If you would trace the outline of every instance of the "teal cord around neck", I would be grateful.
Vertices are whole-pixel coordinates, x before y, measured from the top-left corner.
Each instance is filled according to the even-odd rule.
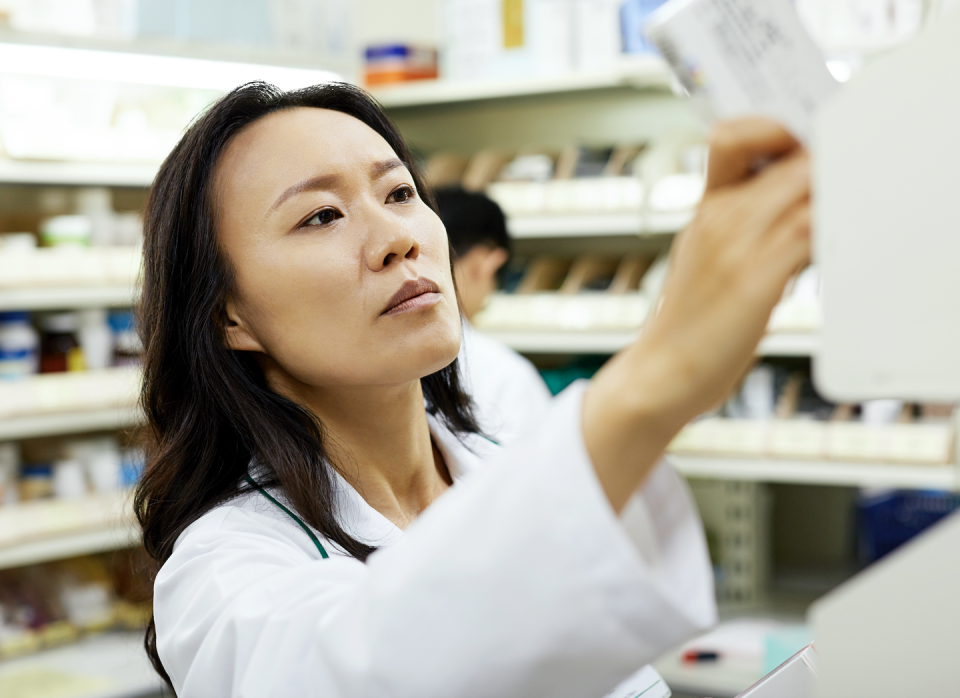
[[[248,474],[245,477],[246,481],[268,500],[274,504],[294,520],[305,532],[316,547],[323,559],[328,559],[329,556],[315,534],[300,518],[271,495]]]

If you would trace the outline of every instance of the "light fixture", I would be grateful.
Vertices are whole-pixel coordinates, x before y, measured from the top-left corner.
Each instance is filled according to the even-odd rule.
[[[855,71],[855,66],[849,61],[835,59],[827,61],[827,68],[835,79],[839,82],[844,83],[850,80]]]
[[[241,84],[255,80],[264,80],[286,90],[343,79],[335,73],[325,70],[170,56],[12,43],[0,43],[0,74],[7,74],[101,81],[227,91]]]

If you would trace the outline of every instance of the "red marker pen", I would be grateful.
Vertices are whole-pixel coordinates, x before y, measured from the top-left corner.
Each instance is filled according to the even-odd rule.
[[[719,653],[715,651],[686,650],[681,656],[682,661],[686,663],[707,662],[717,661],[720,657]]]

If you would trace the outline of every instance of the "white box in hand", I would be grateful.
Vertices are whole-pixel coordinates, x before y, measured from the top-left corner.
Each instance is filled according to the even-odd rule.
[[[801,23],[789,0],[672,0],[653,13],[647,25],[647,32],[687,91],[709,118],[726,119],[752,115],[764,115],[780,121],[801,141],[808,142],[812,132],[812,121],[815,110],[838,89],[838,84],[829,72],[822,55]]]

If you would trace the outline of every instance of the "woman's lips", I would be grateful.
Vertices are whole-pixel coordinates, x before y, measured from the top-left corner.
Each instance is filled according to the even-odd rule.
[[[400,288],[391,298],[381,316],[388,315],[393,315],[433,305],[440,300],[441,296],[439,286],[431,280],[426,278],[414,279],[404,283]]]

